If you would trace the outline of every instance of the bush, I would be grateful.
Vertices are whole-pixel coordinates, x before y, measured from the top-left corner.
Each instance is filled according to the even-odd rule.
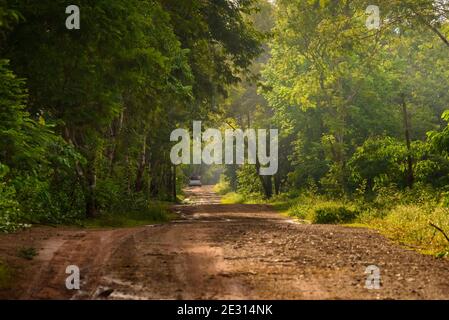
[[[9,169],[7,166],[0,163],[0,232],[13,232],[21,228],[26,226],[26,225],[19,223],[21,217],[21,213],[20,206],[16,199],[16,192],[13,186],[10,186],[4,179],[5,175],[8,173]]]
[[[13,276],[12,272],[8,266],[6,264],[1,261],[0,262],[0,290],[3,289],[9,289],[12,281]]]
[[[357,212],[347,207],[347,206],[336,203],[332,203],[330,204],[326,204],[317,206],[314,210],[314,214],[312,220],[313,223],[320,224],[329,224],[348,223],[353,221],[357,216]]]
[[[63,182],[53,185],[52,182],[45,177],[40,177],[33,175],[23,173],[15,176],[13,183],[17,191],[16,197],[22,211],[21,220],[28,223],[37,224],[53,224],[72,223],[82,218],[82,208],[80,208],[79,194],[80,192],[75,185],[69,191],[69,180],[66,186]]]
[[[168,203],[157,201],[150,201],[141,199],[138,201],[131,201],[123,202],[121,208],[115,208],[115,211],[103,213],[98,217],[92,220],[85,221],[85,226],[90,227],[132,227],[168,221],[170,218]]]
[[[77,191],[77,177],[75,173],[75,164],[83,165],[83,160],[76,150],[53,131],[55,124],[47,124],[44,118],[44,114],[40,114],[36,117],[27,112],[27,101],[28,97],[24,79],[18,78],[9,68],[9,62],[5,60],[0,60],[0,206],[0,231],[14,231],[23,226],[18,222],[45,223],[59,223],[71,221],[84,209]]]
[[[242,195],[232,192],[223,196],[221,200],[221,203],[226,204],[241,204],[245,202],[245,197]]]
[[[449,209],[445,208],[417,205],[399,205],[390,211],[384,219],[373,220],[373,224],[389,237],[403,244],[407,244],[427,252],[436,253],[448,250],[449,244],[442,234],[430,225],[430,221],[444,230],[449,231]]]
[[[215,192],[220,195],[224,195],[230,192],[231,192],[231,187],[229,182],[225,175],[222,174],[220,177],[220,181],[215,185],[213,189],[214,191]]]
[[[355,220],[358,215],[358,211],[354,205],[340,201],[332,200],[328,200],[321,196],[302,195],[288,210],[288,213],[300,219],[307,220],[313,223],[320,224],[328,224],[349,223]]]
[[[245,197],[251,195],[259,194],[263,194],[263,187],[258,174],[256,170],[255,166],[246,164],[241,166],[238,170],[237,175],[238,186],[237,187],[237,192]]]
[[[371,191],[376,181],[379,184],[387,184],[394,183],[399,185],[405,182],[404,168],[400,164],[405,163],[407,152],[404,144],[390,137],[374,137],[366,140],[354,153],[348,163],[348,167],[351,174],[351,179],[354,184],[358,185],[364,180],[367,185],[367,191]]]

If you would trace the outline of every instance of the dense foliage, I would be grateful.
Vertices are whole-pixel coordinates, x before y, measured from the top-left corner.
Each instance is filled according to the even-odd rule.
[[[449,183],[449,4],[446,0],[379,0],[380,26],[368,29],[368,0],[234,0],[126,0],[77,1],[81,11],[81,30],[68,30],[65,25],[67,1],[0,0],[0,228],[9,232],[27,223],[58,223],[97,216],[101,212],[115,212],[122,216],[135,213],[145,221],[147,211],[162,219],[160,200],[174,200],[189,173],[202,173],[205,182],[213,182],[223,173],[216,190],[228,194],[224,201],[288,201],[290,214],[317,223],[344,223],[356,221],[378,226],[390,234],[421,246],[431,242],[442,248],[442,231],[448,229]],[[220,129],[279,128],[279,171],[273,176],[259,176],[257,170],[260,165],[231,165],[220,167],[173,166],[170,161],[170,132],[177,127],[190,128],[194,119]]]
[[[194,119],[207,120],[217,98],[226,94],[226,86],[238,81],[259,51],[260,35],[244,17],[253,10],[253,0],[232,1],[180,1],[137,0],[77,1],[81,18],[80,29],[66,29],[66,7],[74,3],[63,0],[52,1],[0,0],[0,229],[13,230],[22,223],[57,223],[92,217],[102,212],[148,211],[150,199],[171,200],[176,196],[176,170],[169,161],[170,133],[175,127],[187,125]]]
[[[237,174],[227,168],[227,177],[221,182],[239,193],[238,201],[253,201],[262,195],[276,202],[285,193],[294,199],[290,212],[300,218],[319,223],[327,222],[334,223],[352,221],[368,212],[371,216],[382,217],[392,211],[387,225],[399,226],[397,213],[412,213],[409,218],[422,222],[414,231],[423,229],[431,235],[439,232],[428,224],[434,222],[447,228],[449,218],[446,210],[428,209],[446,205],[449,186],[449,133],[447,124],[449,101],[449,2],[420,0],[370,2],[354,0],[337,1],[291,0],[277,0],[271,10],[272,29],[265,56],[253,65],[259,76],[258,87],[243,82],[235,89],[235,93],[226,104],[225,117],[243,127],[277,127],[281,132],[279,170],[273,178],[257,177],[255,169],[237,168]],[[376,4],[380,10],[380,27],[372,29],[366,27],[366,22],[370,15],[365,12],[369,4]],[[400,203],[392,198],[391,194],[402,194]],[[422,216],[417,220],[417,208],[421,208]],[[438,240],[447,241],[439,233]],[[395,208],[394,204],[408,206]],[[420,198],[427,199],[418,204]]]

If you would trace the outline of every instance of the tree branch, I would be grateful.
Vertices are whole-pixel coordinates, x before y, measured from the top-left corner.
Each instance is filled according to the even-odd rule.
[[[427,22],[425,22],[428,27],[435,33],[436,33],[443,42],[449,47],[449,41],[436,27],[431,24]]]
[[[441,232],[444,236],[449,243],[449,237],[442,228],[439,227],[431,222],[429,222],[429,225],[433,227],[437,230]]]

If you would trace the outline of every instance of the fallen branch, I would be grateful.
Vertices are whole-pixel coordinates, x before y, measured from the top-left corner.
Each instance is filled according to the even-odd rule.
[[[449,243],[449,237],[442,228],[439,227],[431,222],[429,222],[429,225],[433,227],[437,230],[441,232],[444,236]]]

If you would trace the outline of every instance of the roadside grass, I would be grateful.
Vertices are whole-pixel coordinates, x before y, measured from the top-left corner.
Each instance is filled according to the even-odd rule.
[[[17,256],[26,260],[32,260],[37,254],[37,252],[35,248],[33,247],[23,247],[18,249]]]
[[[276,200],[269,203],[273,208],[275,210],[280,213],[284,215],[289,215],[289,210],[293,203],[293,201],[287,201],[289,200],[281,201],[276,201]]]
[[[297,218],[297,219],[318,224],[335,224],[352,223],[356,219],[358,212],[356,206],[350,203],[342,201],[329,200],[323,197],[307,195],[296,197],[285,194],[276,195],[268,200],[264,199],[259,195],[248,195],[244,196],[237,193],[232,192],[223,196],[222,203],[227,204],[235,204],[239,203],[252,204],[267,204],[271,205],[273,209],[282,214]]]
[[[4,262],[0,261],[0,289],[10,289],[12,284],[13,276],[13,274],[11,270]]]
[[[423,253],[435,255],[439,257],[444,257],[449,256],[449,242],[445,237],[442,232],[436,229],[432,224],[443,230],[447,234],[449,230],[449,208],[435,207],[429,207],[417,205],[398,205],[393,208],[382,218],[365,219],[365,223],[378,230],[387,237],[400,244],[411,248]]]
[[[289,215],[288,211],[295,201],[296,200],[288,197],[289,196],[283,195],[273,196],[273,198],[269,200],[265,199],[259,195],[249,195],[245,196],[235,192],[230,192],[223,195],[221,199],[221,204],[268,204],[273,207],[273,209],[284,215]]]
[[[141,226],[151,224],[155,224],[167,222],[174,218],[175,214],[169,209],[170,203],[166,202],[153,202],[142,208],[133,208],[126,210],[110,213],[104,213],[93,219],[85,220],[81,222],[81,226],[88,228],[124,228]]]
[[[152,200],[150,201],[134,201],[130,200],[116,206],[116,208],[106,212],[102,212],[94,218],[88,219],[83,219],[79,218],[64,222],[58,223],[38,223],[27,225],[27,227],[38,226],[50,226],[55,227],[60,226],[98,229],[99,228],[126,228],[135,227],[152,224],[164,223],[176,218],[177,216],[170,208],[173,202],[159,201]],[[19,248],[17,255],[22,258],[29,260],[33,259],[34,255],[33,248]],[[182,196],[178,198],[176,203],[181,203]]]
[[[275,196],[270,200],[260,200],[260,198],[247,197],[234,193],[228,193],[222,199],[222,203],[262,203],[271,205],[277,212],[311,224],[337,224],[347,227],[375,229],[387,238],[400,245],[407,247],[424,254],[429,254],[438,257],[449,257],[449,243],[441,231],[437,230],[432,224],[444,231],[449,237],[449,208],[441,206],[435,202],[411,198],[403,199],[399,198],[391,199],[383,195],[374,201],[370,202],[357,199],[353,200],[345,199],[331,199],[324,196],[313,194],[305,194],[295,197],[284,195]]]
[[[186,198],[185,194],[181,193],[178,193],[176,199],[175,203],[179,204],[184,202]]]
[[[241,195],[234,192],[232,192],[225,194],[221,199],[221,203],[224,204],[239,204],[246,203],[246,198]]]
[[[424,203],[415,204],[403,202],[391,203],[379,206],[376,202],[372,203],[344,200],[330,200],[315,196],[300,198],[298,202],[288,209],[289,215],[318,224],[339,224],[350,227],[367,228],[376,230],[386,237],[394,242],[425,254],[430,254],[440,257],[449,256],[449,243],[443,234],[430,224],[434,224],[447,233],[449,229],[449,208],[440,207],[434,204]]]
[[[231,188],[228,181],[225,179],[224,175],[221,175],[220,177],[220,181],[216,184],[214,185],[213,190],[216,193],[220,195],[225,195],[230,193],[231,192]]]
[[[302,220],[306,220],[316,224],[345,224],[354,222],[358,215],[358,208],[353,204],[343,200],[331,200],[318,196],[301,196],[289,207],[288,211],[289,215],[293,216]]]

